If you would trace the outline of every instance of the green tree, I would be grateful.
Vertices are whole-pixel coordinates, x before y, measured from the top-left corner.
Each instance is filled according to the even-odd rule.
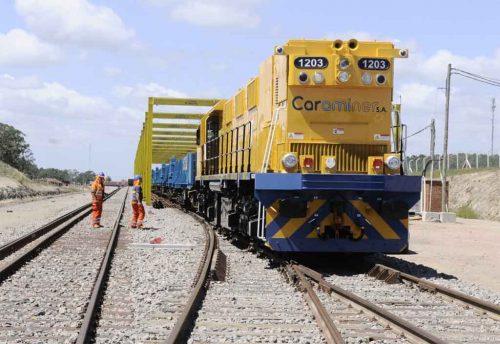
[[[85,172],[79,173],[75,180],[76,183],[83,184],[88,184],[95,179],[96,173],[92,171],[87,171]]]
[[[37,177],[40,178],[51,178],[56,179],[63,182],[70,182],[72,181],[70,171],[68,170],[62,170],[54,168],[41,168],[38,170]]]
[[[29,145],[25,139],[25,134],[12,126],[6,124],[0,123],[0,160],[25,173],[32,177],[36,175],[37,171],[37,168],[34,162],[34,158]]]

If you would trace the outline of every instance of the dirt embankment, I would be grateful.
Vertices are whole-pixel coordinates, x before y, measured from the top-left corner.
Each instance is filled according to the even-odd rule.
[[[53,195],[63,193],[81,191],[80,188],[69,186],[59,186],[41,182],[33,181],[16,169],[0,161],[0,201],[39,196]]]
[[[452,176],[450,178],[450,195],[449,200],[451,209],[457,209],[463,207],[469,207],[483,219],[500,221],[500,169],[493,171],[484,171]]]

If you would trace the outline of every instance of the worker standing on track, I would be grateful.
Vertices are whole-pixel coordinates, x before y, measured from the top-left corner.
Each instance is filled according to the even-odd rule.
[[[100,172],[96,177],[95,181],[91,184],[92,206],[92,224],[91,222],[93,228],[97,228],[104,227],[100,224],[102,213],[104,196],[105,194],[104,178],[105,176],[103,172]]]
[[[136,228],[143,229],[143,222],[145,215],[145,211],[144,207],[142,203],[143,199],[142,184],[142,177],[139,175],[135,175],[134,179],[132,191],[132,213],[133,211],[132,220],[130,226],[132,228]]]

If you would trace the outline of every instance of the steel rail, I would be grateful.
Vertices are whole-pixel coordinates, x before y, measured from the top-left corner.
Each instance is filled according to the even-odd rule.
[[[51,244],[84,218],[91,213],[90,205],[87,205],[88,209],[71,217],[66,219],[66,222],[62,222],[59,226],[54,226],[55,230],[44,238],[39,242],[14,260],[0,269],[0,284],[4,282],[8,277],[12,275],[27,262],[37,256],[43,249]],[[116,189],[105,198],[106,200],[113,196],[120,189]],[[28,242],[34,241],[37,237],[35,237]],[[21,247],[25,246],[27,243],[21,246]],[[13,244],[17,246],[21,244]],[[42,235],[38,235],[39,238]]]
[[[191,214],[199,223],[203,225],[207,238],[201,267],[192,293],[183,311],[166,340],[166,344],[175,344],[186,343],[190,327],[192,326],[195,315],[199,308],[206,292],[210,271],[211,264],[214,256],[216,245],[216,238],[214,230],[207,224],[199,218]]]
[[[352,293],[332,284],[325,280],[321,274],[311,269],[301,265],[297,265],[297,269],[319,284],[320,288],[329,293],[333,292],[344,299],[354,303],[373,314],[384,319],[393,326],[399,329],[410,339],[422,340],[428,343],[445,344],[446,342],[421,328],[416,326],[396,315]]]
[[[44,235],[53,229],[84,211],[90,209],[92,203],[89,203],[69,212],[38,228],[29,233],[1,246],[0,247],[0,260],[1,260],[8,256],[35,240]],[[104,201],[115,194],[121,188],[118,188],[107,195],[104,199]]]
[[[102,298],[105,288],[111,264],[117,244],[120,232],[120,223],[123,215],[128,194],[128,187],[126,192],[113,227],[112,233],[107,246],[106,251],[100,266],[98,276],[94,284],[91,295],[79,333],[76,343],[81,344],[90,342],[94,329],[94,324],[97,311],[100,306]]]
[[[344,344],[345,342],[337,328],[309,282],[305,277],[303,273],[298,269],[296,265],[287,265],[286,269],[289,275],[296,277],[299,285],[299,288],[304,294],[309,307],[313,313],[314,317],[324,336],[328,344]]]
[[[500,306],[472,296],[463,293],[425,280],[404,272],[386,266],[381,264],[376,264],[368,274],[370,276],[384,280],[389,283],[396,279],[402,279],[415,284],[424,289],[442,294],[465,303],[493,316],[497,320],[500,316]]]

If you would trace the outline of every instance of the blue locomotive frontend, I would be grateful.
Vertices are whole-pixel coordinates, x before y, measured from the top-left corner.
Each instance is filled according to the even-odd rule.
[[[257,173],[255,177],[255,196],[263,207],[259,211],[259,220],[255,227],[256,234],[265,241],[274,251],[297,252],[373,252],[400,253],[408,249],[408,219],[409,209],[419,200],[421,178],[416,176],[383,175],[331,174],[311,174],[291,173],[287,174]]]

